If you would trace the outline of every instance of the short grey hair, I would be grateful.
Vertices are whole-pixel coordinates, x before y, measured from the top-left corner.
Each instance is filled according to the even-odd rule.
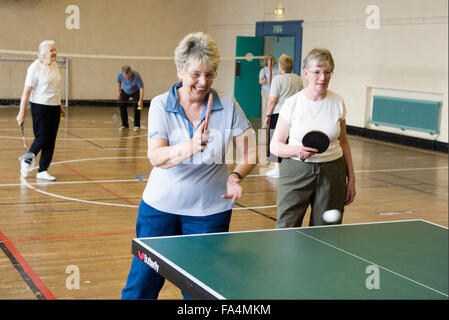
[[[48,51],[48,47],[52,45],[55,46],[56,46],[56,42],[53,40],[44,40],[39,44],[38,51],[38,56],[39,58],[43,58],[44,54]]]
[[[325,65],[329,67],[333,73],[334,69],[334,65],[335,66],[333,58],[329,50],[321,48],[313,48],[307,55],[303,61],[304,69],[308,69],[312,67],[319,67]]]
[[[215,42],[210,36],[202,32],[188,33],[181,41],[175,50],[175,58],[174,56],[175,63],[178,69],[183,70],[186,68],[189,63],[194,62],[202,64],[206,64],[216,72],[217,72],[220,61],[220,55]]]

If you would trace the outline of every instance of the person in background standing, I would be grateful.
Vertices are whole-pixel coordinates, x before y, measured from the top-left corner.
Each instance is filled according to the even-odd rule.
[[[266,128],[265,125],[264,118],[266,114],[267,102],[269,97],[270,87],[273,78],[279,74],[279,71],[275,67],[276,61],[274,55],[268,55],[264,60],[264,67],[260,70],[259,75],[259,83],[261,86],[261,124],[262,128]],[[271,67],[271,72],[269,71]]]
[[[279,57],[279,75],[273,78],[268,100],[266,114],[264,122],[266,127],[268,129],[268,134],[267,157],[274,165],[272,169],[266,172],[266,176],[274,178],[279,178],[279,165],[282,159],[274,155],[270,152],[270,144],[282,105],[286,99],[299,91],[303,88],[303,83],[301,77],[296,74],[292,73],[293,67],[293,59],[289,56],[284,54]]]
[[[139,73],[135,70],[131,70],[130,66],[127,65],[121,68],[123,69],[117,74],[118,93],[117,97],[119,102],[121,117],[122,124],[119,130],[123,130],[129,128],[128,119],[128,115],[127,108],[129,99],[132,98],[133,102],[134,112],[134,131],[140,130],[140,112],[143,107],[144,87],[143,82]]]

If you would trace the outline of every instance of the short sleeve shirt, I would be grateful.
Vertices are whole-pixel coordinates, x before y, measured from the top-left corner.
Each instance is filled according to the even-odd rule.
[[[289,139],[288,145],[301,146],[303,136],[308,132],[314,130],[318,130],[327,134],[330,140],[330,144],[328,148],[324,153],[316,154],[305,160],[307,162],[326,162],[335,160],[343,156],[343,153],[338,139],[340,135],[340,122],[345,119],[346,114],[346,110],[343,98],[328,89],[325,98],[319,101],[312,101],[308,99],[302,90],[286,100],[279,114],[281,118],[290,124]],[[301,160],[298,158],[291,158],[297,160]]]
[[[144,88],[143,82],[140,75],[137,71],[132,70],[132,76],[129,80],[124,77],[122,73],[123,72],[119,72],[117,76],[117,82],[121,83],[122,85],[122,89],[126,94],[130,95],[134,94],[137,90]]]
[[[30,96],[30,101],[34,103],[46,105],[59,106],[61,105],[61,78],[57,62],[54,62],[49,65],[46,65],[40,62],[38,58],[28,67],[25,82],[25,86],[32,87],[33,89]]]
[[[262,90],[270,90],[270,76],[269,69],[268,67],[264,67],[260,70],[259,74],[259,78],[266,78],[267,80],[261,87]],[[272,71],[271,79],[272,78],[274,79],[275,76],[279,75],[279,73],[278,69],[274,67]]]
[[[269,97],[277,97],[278,99],[277,103],[272,113],[274,114],[278,114],[284,102],[287,98],[300,91],[303,87],[303,83],[301,78],[297,74],[291,73],[285,73],[277,76],[273,78],[272,85],[271,85]]]
[[[181,163],[171,168],[165,168],[153,167],[143,194],[143,200],[152,207],[165,212],[193,216],[205,216],[232,209],[233,205],[229,199],[222,199],[221,195],[226,194],[226,182],[229,174],[226,163],[226,153],[234,137],[240,135],[251,126],[242,109],[232,95],[219,95],[215,90],[211,89],[211,93],[214,97],[208,127],[210,134],[207,148]],[[182,84],[177,82],[169,91],[152,99],[148,117],[148,139],[166,139],[169,146],[189,141],[198,127],[194,128],[185,115],[183,107],[179,103],[177,90]],[[199,127],[204,119],[207,102],[205,102]]]

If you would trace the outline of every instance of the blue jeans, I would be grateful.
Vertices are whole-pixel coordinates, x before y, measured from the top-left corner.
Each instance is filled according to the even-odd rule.
[[[180,235],[209,233],[220,232],[228,232],[232,210],[227,211],[211,215],[198,217],[173,214],[160,211],[148,205],[142,200],[139,206],[138,215],[136,226],[136,234],[138,238],[145,237]],[[131,266],[126,285],[122,292],[122,299],[157,299],[159,293],[166,279],[134,256]],[[185,299],[191,299],[186,294],[182,293]]]

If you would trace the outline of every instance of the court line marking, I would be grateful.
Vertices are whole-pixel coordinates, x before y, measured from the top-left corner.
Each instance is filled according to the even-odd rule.
[[[123,207],[131,207],[135,208],[139,207],[137,205],[123,204],[110,203],[94,201],[79,199],[70,197],[62,196],[57,194],[51,193],[45,191],[34,187],[30,184],[27,182],[25,178],[21,177],[21,180],[26,187],[35,191],[43,194],[48,196],[71,201],[85,203],[101,205],[105,205]]]
[[[53,162],[52,165],[67,163],[78,162],[96,160],[111,160],[130,159],[147,159],[147,157],[145,156],[133,156],[129,157],[109,157],[91,158],[86,158],[78,159],[68,160]]]
[[[29,184],[25,178],[22,175],[20,178],[23,185],[35,191],[46,195],[51,196],[62,199],[67,200],[86,203],[104,205],[124,207],[139,207],[127,199],[122,197],[108,189],[98,184],[100,188],[112,194],[122,200],[129,204],[125,205],[121,204],[108,203],[93,201],[79,199],[70,197],[62,196],[52,193],[47,192],[43,190],[36,188]],[[89,181],[93,181],[93,180],[85,176],[69,166],[64,163],[69,162],[73,162],[69,160],[70,161],[66,161],[54,162],[60,164],[61,164],[73,172]],[[111,157],[113,158],[117,158],[121,159],[122,157]],[[35,166],[32,170],[38,169]],[[132,158],[137,158],[135,157],[129,157]]]
[[[243,210],[258,209],[262,209],[275,208],[278,206],[276,205],[259,206],[251,207],[245,207],[244,205],[240,204],[239,205],[243,207],[239,208],[233,208],[233,210]]]
[[[97,234],[80,234],[64,236],[44,237],[32,238],[10,239],[7,241],[14,242],[34,241],[51,240],[57,240],[69,238],[81,238],[90,237],[107,236],[127,234],[135,234],[135,231],[123,231],[125,232],[120,232]],[[358,225],[366,225],[375,224],[390,223],[405,222],[405,223],[418,221],[430,224],[444,229],[448,229],[447,227],[430,222],[425,220],[419,219],[414,219],[412,220],[383,221],[377,222],[372,222],[358,223],[338,225],[309,226],[305,227],[301,227],[300,229],[322,228]],[[233,231],[226,232],[228,233],[247,233],[254,232],[271,231],[275,231],[278,229],[261,229],[259,230]],[[179,237],[181,236],[165,236],[163,237],[153,237],[156,238]],[[299,228],[283,228],[286,229],[293,229],[297,230]],[[185,236],[195,236],[193,235],[182,235]],[[203,234],[206,235],[213,235],[212,233],[210,234]],[[219,233],[213,233],[216,234],[221,234]]]
[[[115,137],[107,138],[88,138],[89,140],[94,141],[99,141],[116,140],[129,139],[133,139],[143,137],[147,137],[146,133],[145,135],[138,135],[122,137],[113,138]],[[76,138],[57,138],[57,141],[83,141],[82,139]],[[22,137],[16,136],[18,137],[10,136],[1,136],[0,134],[0,139],[22,139]],[[27,137],[24,139],[29,140],[34,140],[34,137]]]
[[[56,182],[51,182],[51,184],[75,184],[90,183],[127,182],[147,182],[147,180],[135,179],[114,179],[110,180],[106,180],[78,181]],[[146,156],[137,156],[133,157],[112,157],[92,158],[88,158],[68,160],[56,162],[53,162],[52,165],[60,164],[65,163],[85,161],[94,160],[104,160],[127,159],[146,159]],[[354,171],[357,173],[384,172],[405,171],[431,170],[438,169],[448,169],[448,167],[434,167],[430,168],[421,168],[399,169],[388,169],[374,170],[370,170]],[[19,183],[13,183],[9,184],[0,184],[0,187],[18,186],[22,185]],[[258,177],[265,176],[265,174],[251,174],[246,176],[247,178],[254,177]],[[33,184],[39,184],[37,183],[30,183]],[[258,208],[264,208],[263,206]]]
[[[25,282],[38,299],[56,299],[56,298],[49,288],[45,284],[28,262],[10,240],[0,231],[0,249],[4,252]]]
[[[412,171],[416,171],[433,170],[448,169],[449,167],[447,166],[443,166],[439,167],[432,167],[412,168],[407,168],[391,169],[393,168],[387,169],[375,169],[359,170],[355,170],[355,173],[365,173],[386,172],[393,172]],[[265,176],[264,172],[259,174],[252,174],[246,176],[248,177],[256,177]]]
[[[439,167],[433,167],[413,168],[409,168],[389,169],[383,169],[355,170],[355,173],[363,173],[382,172],[392,172],[411,171],[416,171],[431,170],[448,169],[448,166],[443,166]]]
[[[79,234],[63,236],[44,237],[26,238],[22,238],[10,240],[8,241],[12,242],[17,242],[38,241],[59,240],[65,239],[82,238],[100,237],[107,236],[125,235],[128,234],[135,234],[135,231],[126,231],[122,232],[113,232],[98,234]]]
[[[35,191],[46,195],[65,200],[92,204],[113,206],[134,208],[138,208],[138,205],[122,204],[102,202],[98,201],[87,200],[70,197],[60,195],[53,193],[48,192],[34,187],[30,182],[29,184],[25,178],[21,177],[22,184],[15,184],[12,186],[23,185]],[[102,183],[114,181],[118,181],[116,180],[102,180],[98,181],[90,181],[86,182],[82,181],[74,182],[59,182],[59,184],[89,183]],[[244,210],[255,209],[274,208],[278,206],[274,205],[270,205],[268,206],[251,207],[233,208],[233,210]],[[52,185],[57,183],[55,182],[49,182],[47,183],[32,183],[35,185],[41,185],[43,184],[48,185]],[[134,179],[132,180],[118,180],[120,182],[135,182],[139,180]],[[11,184],[7,185],[0,185],[1,186],[11,186]]]
[[[438,290],[417,281],[401,274],[395,271],[389,269],[357,255],[338,247],[331,244],[327,242],[306,234],[300,231],[301,230],[296,230],[294,231],[298,233],[312,239],[325,245],[333,248],[355,258],[376,266],[384,270],[404,279],[414,283],[425,288],[435,292],[446,297],[448,297],[448,295]]]
[[[107,180],[90,180],[62,182],[43,182],[29,183],[25,178],[21,177],[21,184],[0,184],[0,187],[5,186],[19,186],[23,185],[37,192],[50,196],[69,201],[79,202],[100,205],[116,206],[121,207],[138,208],[138,205],[127,204],[123,204],[111,203],[80,199],[66,196],[64,196],[49,192],[33,187],[33,185],[51,185],[56,184],[60,185],[67,184],[99,183],[120,182],[141,182],[137,179],[133,179]],[[51,164],[52,165],[63,164],[73,162],[77,162],[95,160],[106,160],[129,159],[146,159],[146,156],[137,156],[133,157],[110,157],[94,158],[72,159],[74,160],[57,161]],[[255,209],[276,208],[278,205],[270,205],[268,206],[249,207],[235,208],[234,206],[233,210],[246,210]],[[33,170],[37,169],[36,166]]]
[[[394,187],[405,188],[404,189],[417,192],[422,193],[433,196],[443,199],[447,199],[447,195],[445,196],[437,192],[437,193],[426,191],[419,188],[421,184],[429,185],[433,186],[432,185],[427,183],[422,182],[420,183],[415,182],[415,184],[402,184],[396,183],[389,181],[385,178],[377,178],[371,177],[371,180],[382,183],[388,185],[386,186]],[[412,186],[416,185],[419,187],[414,187]],[[440,186],[436,185],[434,186],[438,187]]]
[[[89,184],[102,183],[131,182],[139,182],[139,180],[135,179],[118,179],[116,180],[91,180],[85,181],[87,180],[75,181],[65,181],[43,182],[26,182],[30,185],[45,186],[53,185],[57,185],[78,184]],[[12,184],[0,184],[0,188],[1,187],[22,186],[24,184],[20,183],[16,183]]]
[[[325,228],[331,228],[348,227],[361,225],[384,224],[402,223],[419,222],[427,223],[444,229],[448,229],[447,227],[433,223],[423,219],[409,219],[405,220],[380,221],[370,222],[365,222],[334,225],[307,226],[301,227],[296,227],[282,228],[281,231],[288,230],[300,230],[304,229]],[[142,239],[150,239],[167,238],[185,237],[194,236],[204,236],[223,235],[223,232],[216,232],[214,233],[197,234],[181,235],[165,236],[155,237],[151,237],[139,238]],[[250,233],[255,232],[271,232],[280,231],[280,229],[273,228],[271,229],[260,229],[252,230],[234,231],[230,231],[224,233],[228,234]]]
[[[79,199],[71,197],[63,196],[52,193],[33,187],[33,185],[66,184],[99,183],[118,182],[139,182],[139,179],[129,179],[101,180],[95,181],[95,180],[63,182],[33,183],[29,183],[25,178],[21,177],[21,184],[0,184],[0,187],[19,186],[24,185],[29,188],[46,195],[51,196],[65,200],[86,203],[99,205],[103,205],[123,207],[137,208],[139,205],[123,204],[119,204],[95,201]],[[146,159],[146,156],[134,156],[132,157],[110,157],[92,158],[72,159],[74,160],[57,161],[51,164],[52,165],[95,160],[106,160],[129,159]],[[431,167],[427,168],[410,168],[400,169],[368,170],[362,172],[384,172],[388,170],[391,171],[405,171],[442,169],[446,169],[449,167]],[[276,208],[278,205],[268,205],[266,206],[247,207],[235,208],[234,206],[233,210],[240,210],[263,209]],[[255,177],[264,176],[264,174],[256,174],[252,175],[248,175],[247,177]],[[38,168],[36,166],[33,170]]]

